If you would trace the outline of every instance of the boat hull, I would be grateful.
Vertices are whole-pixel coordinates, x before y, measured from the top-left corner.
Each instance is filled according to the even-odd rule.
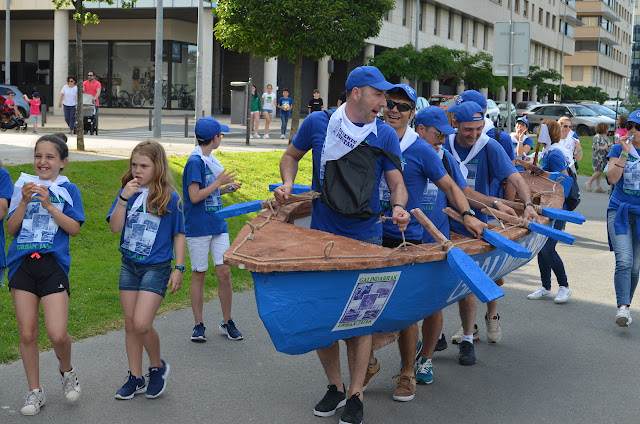
[[[452,270],[446,259],[442,260],[363,270],[349,270],[252,273],[258,312],[277,350],[284,353],[295,355],[330,346],[335,341],[361,335],[392,332],[402,329],[458,301],[471,293],[469,289]],[[525,264],[535,257],[547,240],[545,236],[532,232],[514,241],[533,252],[529,258],[516,258],[496,249],[472,255],[475,262],[495,281]]]

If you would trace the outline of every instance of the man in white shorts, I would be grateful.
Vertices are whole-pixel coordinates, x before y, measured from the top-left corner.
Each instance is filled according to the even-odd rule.
[[[229,132],[229,127],[218,123],[213,117],[205,117],[198,120],[195,127],[195,133],[198,144],[185,165],[183,176],[183,194],[186,238],[191,261],[192,275],[190,298],[195,324],[191,338],[193,342],[206,342],[203,319],[204,285],[210,251],[218,281],[218,291],[223,317],[219,328],[220,332],[232,340],[240,340],[244,338],[231,318],[232,288],[229,265],[223,265],[223,254],[229,247],[229,233],[225,219],[218,217],[215,212],[223,208],[221,195],[233,192],[241,187],[241,183],[235,183],[237,174],[233,171],[226,171],[211,152],[218,148],[222,139],[222,132]]]

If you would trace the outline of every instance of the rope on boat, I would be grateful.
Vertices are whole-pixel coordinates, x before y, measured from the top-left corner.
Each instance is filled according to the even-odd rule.
[[[495,220],[500,224],[503,229],[505,229],[505,227],[503,223],[492,211],[493,207],[485,204],[482,202],[474,199],[468,198],[470,197],[465,196],[468,201],[471,201],[475,203],[480,204],[489,211]]]

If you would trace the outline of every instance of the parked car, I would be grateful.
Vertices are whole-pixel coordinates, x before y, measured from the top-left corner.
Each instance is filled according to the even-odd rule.
[[[522,101],[524,102],[519,102],[515,104],[516,112],[516,116],[518,117],[522,117],[524,112],[534,106],[542,104],[540,102],[526,101]]]
[[[607,117],[615,120],[617,116],[616,112],[613,110],[605,106],[595,103],[583,103],[581,104],[596,112],[598,115]]]
[[[622,106],[617,106],[617,114],[619,115],[623,114],[628,116],[630,113],[629,109],[626,108]],[[607,106],[615,112],[616,112],[616,106]]]
[[[417,101],[415,105],[415,111],[416,113],[423,108],[427,107],[429,106],[429,102],[423,97],[421,96],[417,98]]]
[[[437,106],[445,110],[450,106],[454,104],[457,96],[452,95],[448,95],[436,94],[428,98],[428,103],[433,106]]]
[[[485,112],[485,116],[491,120],[496,127],[499,125],[500,111],[495,101],[491,99],[487,99],[487,107]]]
[[[548,119],[556,120],[563,116],[570,118],[572,122],[574,131],[580,136],[595,135],[595,127],[598,123],[603,122],[608,123],[611,135],[615,130],[615,120],[599,115],[591,109],[581,104],[542,104],[535,107],[524,113],[529,122],[529,132],[534,133],[543,120]]]
[[[3,97],[8,98],[7,93],[10,90],[15,92],[14,102],[25,119],[30,116],[30,106],[28,102],[23,98],[23,94],[17,87],[12,85],[0,84],[0,93]]]
[[[514,125],[517,118],[516,108],[512,103],[508,103],[505,101],[498,101],[497,104],[500,111],[499,125],[503,127],[507,125],[507,103],[510,107],[511,119],[511,124]]]

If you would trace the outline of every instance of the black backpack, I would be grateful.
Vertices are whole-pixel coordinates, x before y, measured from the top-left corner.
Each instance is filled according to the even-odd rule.
[[[571,211],[575,210],[580,203],[581,199],[579,187],[576,174],[570,168],[566,168],[569,175],[573,180],[572,186],[569,192],[565,197],[565,205],[567,210]]]

